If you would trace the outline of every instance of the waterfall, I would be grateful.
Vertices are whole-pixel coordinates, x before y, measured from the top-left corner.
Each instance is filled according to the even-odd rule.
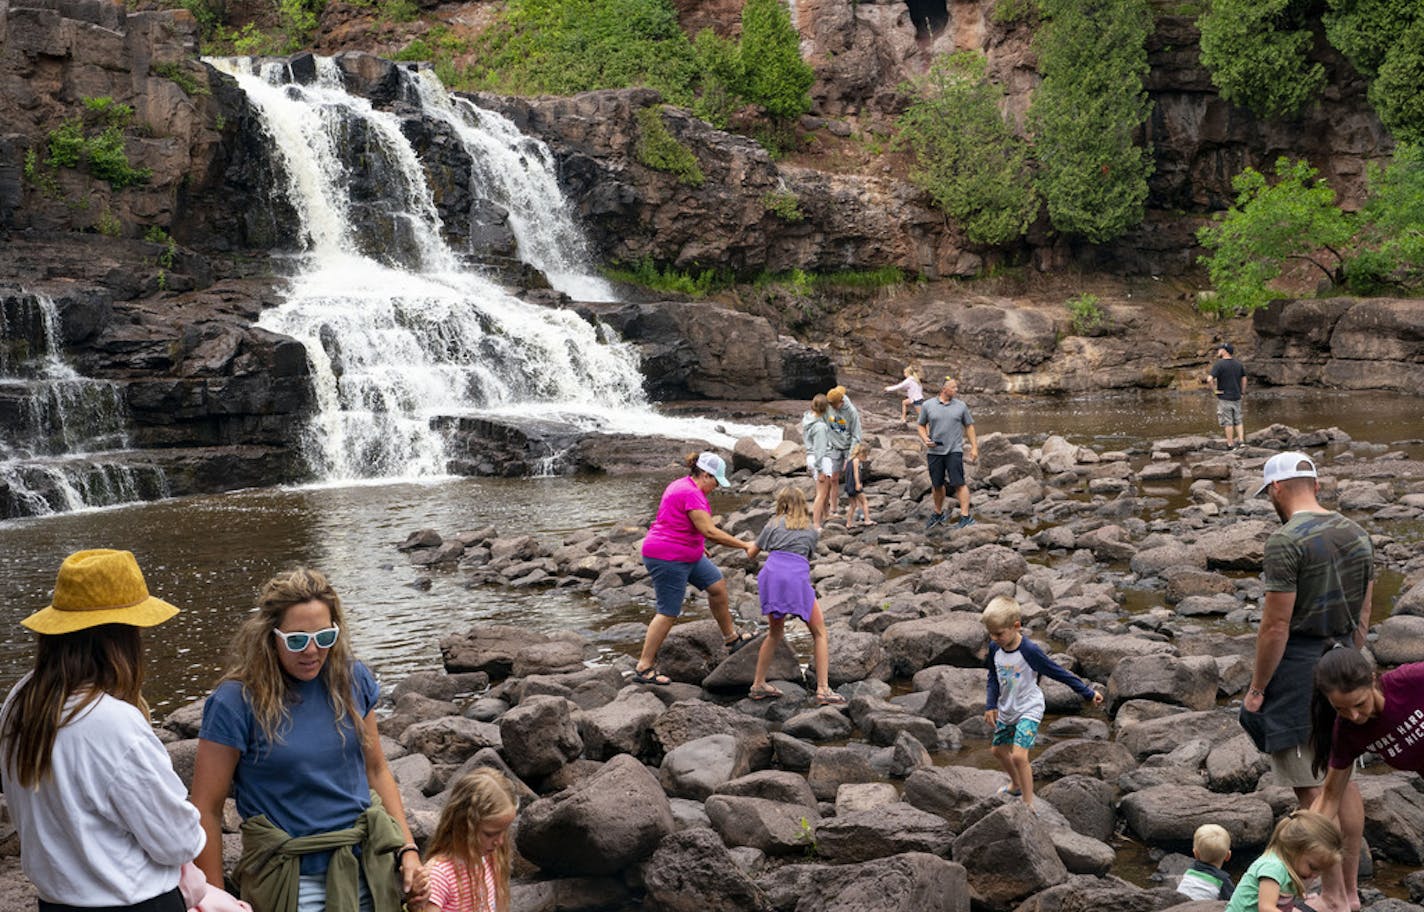
[[[752,428],[713,430],[709,421],[659,417],[645,400],[636,352],[570,312],[523,302],[477,272],[465,268],[443,239],[440,220],[418,156],[400,128],[400,119],[345,91],[336,61],[319,58],[314,84],[293,84],[286,65],[234,59],[209,61],[235,78],[256,110],[286,179],[286,195],[300,218],[301,263],[281,305],[262,314],[259,325],[303,342],[312,368],[318,411],[306,434],[305,453],[316,474],[325,481],[441,476],[449,472],[442,418],[481,414],[553,420],[588,429],[710,439],[724,446]],[[460,110],[433,82],[401,69],[407,94],[423,99],[427,112],[453,126],[473,156],[503,156],[475,166],[507,201],[523,254],[561,281],[595,289],[573,255],[583,242],[552,179],[547,148],[517,139],[517,131],[478,109]]]
[[[52,298],[37,293],[0,297],[0,415],[6,434],[0,437],[0,518],[50,514],[167,496],[168,490],[162,471],[156,467],[124,464],[118,454],[129,446],[126,431],[128,415],[120,387],[115,383],[82,377],[63,359],[58,310]]]
[[[616,301],[611,284],[593,274],[588,267],[590,257],[586,239],[574,220],[567,201],[558,187],[552,152],[542,141],[522,134],[511,120],[496,112],[480,108],[468,99],[451,96],[432,71],[423,69],[414,76],[423,111],[449,125],[471,156],[476,183],[491,194],[493,201],[505,207],[523,259],[543,272],[555,289],[581,301]]]

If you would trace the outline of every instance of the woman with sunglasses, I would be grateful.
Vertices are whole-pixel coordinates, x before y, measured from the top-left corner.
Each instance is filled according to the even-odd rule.
[[[398,912],[404,899],[422,900],[426,882],[396,784],[382,753],[374,711],[379,688],[370,670],[352,655],[339,597],[321,572],[300,568],[273,578],[260,591],[257,611],[236,633],[234,662],[205,704],[191,795],[209,839],[197,862],[211,884],[222,885],[221,822],[224,800],[232,790],[242,824],[243,850],[236,874],[241,894],[259,912],[320,912],[327,907],[372,912]]]

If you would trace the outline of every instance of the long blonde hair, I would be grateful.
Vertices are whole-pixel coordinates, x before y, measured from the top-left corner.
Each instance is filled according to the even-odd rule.
[[[104,693],[137,707],[147,719],[149,712],[141,693],[144,673],[140,629],[124,624],[105,624],[65,634],[39,635],[33,669],[29,678],[19,687],[0,726],[5,761],[22,787],[34,788],[53,774],[53,748],[59,729],[75,720]],[[80,697],[66,712],[65,703],[76,694]]]
[[[272,632],[280,627],[283,615],[292,606],[311,601],[321,602],[329,609],[332,623],[342,629],[319,673],[327,685],[329,701],[336,718],[350,717],[364,748],[368,748],[364,722],[352,699],[354,658],[349,645],[349,637],[340,599],[323,573],[313,569],[300,567],[269,579],[258,596],[257,611],[238,629],[233,646],[234,661],[222,679],[240,682],[258,724],[269,743],[276,743],[286,738],[282,728],[290,721],[290,685],[278,659],[279,644]],[[338,730],[344,742],[345,732],[338,723]]]
[[[512,785],[504,775],[491,767],[478,767],[455,782],[428,847],[428,858],[445,857],[464,866],[464,882],[456,886],[462,898],[467,894],[474,899],[469,906],[480,911],[488,907],[482,870],[483,858],[478,849],[478,834],[481,823],[490,818],[505,816],[518,810],[518,800]],[[509,905],[509,886],[512,854],[508,837],[491,852],[495,886],[495,912],[507,912]]]
[[[805,495],[797,488],[793,486],[786,486],[777,491],[775,498],[775,515],[783,520],[785,527],[790,530],[797,530],[810,528],[810,517],[807,511]]]
[[[1343,854],[1343,842],[1341,830],[1333,820],[1321,814],[1306,810],[1295,810],[1280,821],[1275,828],[1266,849],[1280,858],[1289,872],[1296,895],[1305,893],[1305,886],[1297,872],[1300,859],[1309,853],[1322,852],[1333,856],[1337,863]]]

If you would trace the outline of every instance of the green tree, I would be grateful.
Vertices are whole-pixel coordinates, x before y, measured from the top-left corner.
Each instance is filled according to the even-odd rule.
[[[1360,252],[1346,264],[1345,271],[1353,290],[1366,293],[1388,284],[1417,285],[1424,266],[1424,146],[1403,144],[1396,148],[1393,158],[1387,167],[1367,166],[1369,196],[1361,212],[1364,228]]]
[[[740,58],[745,77],[745,94],[748,100],[762,106],[772,117],[786,119],[798,116],[810,109],[809,90],[814,80],[814,72],[802,58],[799,49],[800,37],[790,20],[788,12],[781,0],[747,0],[742,13],[742,35],[740,45]]]
[[[1409,143],[1424,142],[1424,65],[1424,12],[1413,23],[1389,50],[1375,80],[1369,88],[1369,99],[1383,123],[1397,139]]]
[[[1419,0],[1329,0],[1330,9],[1322,15],[1327,40],[1337,49],[1363,74],[1372,77],[1377,73],[1392,45],[1419,16]]]
[[[1201,36],[1201,59],[1225,99],[1267,117],[1295,115],[1316,96],[1326,80],[1323,65],[1307,60],[1314,43],[1307,16],[1311,4],[1306,0],[1211,0],[1210,8],[1197,21]]]
[[[1266,285],[1281,274],[1286,262],[1298,259],[1312,264],[1333,283],[1343,279],[1344,251],[1357,230],[1353,218],[1336,206],[1334,190],[1317,177],[1317,171],[1306,162],[1281,158],[1276,162],[1276,182],[1272,185],[1263,174],[1248,168],[1232,180],[1237,194],[1235,205],[1214,224],[1198,230],[1198,241],[1213,253],[1203,258],[1218,294],[1218,311],[1252,311],[1267,304],[1274,296]]]
[[[937,58],[899,122],[898,145],[909,148],[915,160],[910,180],[931,195],[937,205],[961,226],[970,240],[985,244],[1002,244],[1021,236],[1038,213],[1039,201],[1028,172],[1026,144],[1011,131],[997,107],[1004,90],[988,81],[986,59],[978,52],[966,51]]]
[[[704,29],[696,35],[693,46],[699,80],[699,91],[693,106],[694,113],[718,128],[726,128],[732,113],[744,103],[743,94],[745,82],[745,73],[738,44],[720,37],[710,29]]]
[[[1029,114],[1039,168],[1037,183],[1055,229],[1099,243],[1115,238],[1142,220],[1153,166],[1150,150],[1133,143],[1151,110],[1143,83],[1148,71],[1146,41],[1152,27],[1152,15],[1146,0],[1040,0],[1038,7],[1044,22],[1034,41],[1043,82],[1034,93]]]

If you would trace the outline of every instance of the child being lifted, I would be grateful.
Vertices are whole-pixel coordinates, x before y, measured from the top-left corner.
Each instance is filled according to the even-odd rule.
[[[993,727],[992,752],[1010,779],[1010,785],[1000,788],[999,793],[1021,798],[1031,808],[1033,801],[1032,773],[1028,753],[1035,743],[1037,730],[1045,712],[1045,698],[1038,684],[1039,675],[1044,674],[1069,686],[1085,700],[1101,705],[1103,697],[1085,682],[1055,662],[1022,634],[1020,606],[1014,599],[1000,595],[989,602],[981,615],[991,641],[987,663],[989,667],[985,719]]]

